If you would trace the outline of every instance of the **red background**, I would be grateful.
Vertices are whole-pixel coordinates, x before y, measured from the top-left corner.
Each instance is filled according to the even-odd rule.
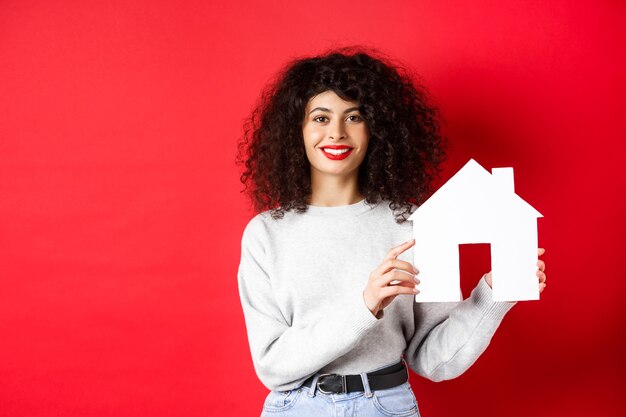
[[[574,1],[268,2],[248,3],[189,1],[51,1],[3,0],[0,11],[0,416],[258,416],[267,391],[254,374],[236,284],[241,232],[253,214],[241,193],[234,158],[242,123],[265,82],[291,57],[319,52],[331,46],[358,43],[376,47],[416,68],[441,108],[451,145],[443,180],[449,177],[472,156],[485,167],[514,166],[517,192],[546,216],[539,221],[540,245],[545,248],[549,284],[540,301],[519,303],[507,316],[488,350],[466,374],[450,382],[434,383],[412,374],[411,381],[424,416],[478,415],[487,416],[622,416],[626,408],[624,397],[626,367],[624,241],[625,188],[626,6],[620,1]],[[463,249],[464,286],[470,288],[488,265],[469,248]]]

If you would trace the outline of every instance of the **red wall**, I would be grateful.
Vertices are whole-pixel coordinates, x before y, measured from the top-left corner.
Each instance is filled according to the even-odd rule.
[[[290,56],[312,54],[333,45],[356,43],[375,46],[415,67],[442,108],[451,145],[444,180],[472,157],[486,167],[515,166],[517,193],[545,215],[539,222],[540,243],[545,249],[549,284],[540,301],[519,303],[507,316],[487,352],[463,377],[436,384],[412,374],[411,381],[424,416],[478,415],[487,416],[622,416],[626,408],[623,393],[626,383],[626,311],[624,307],[625,167],[625,4],[617,1],[558,1],[304,2],[106,1],[53,1],[3,0],[0,9],[0,416],[258,416],[266,391],[254,374],[236,285],[241,233],[252,214],[241,194],[234,158],[242,122],[265,82]],[[481,270],[469,260],[464,262],[465,279],[475,279]]]

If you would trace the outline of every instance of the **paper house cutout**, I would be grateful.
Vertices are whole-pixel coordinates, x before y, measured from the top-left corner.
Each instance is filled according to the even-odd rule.
[[[414,250],[414,263],[419,270],[420,293],[415,296],[416,302],[461,301],[459,258],[459,244],[476,243],[489,243],[491,247],[493,301],[539,300],[538,279],[536,275],[538,254],[537,219],[543,216],[514,192],[513,168],[493,168],[491,174],[471,158],[461,169],[407,219],[412,221],[415,240]]]

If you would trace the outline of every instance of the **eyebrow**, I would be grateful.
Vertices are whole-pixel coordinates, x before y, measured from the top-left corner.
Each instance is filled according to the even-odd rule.
[[[321,107],[317,107],[313,109],[307,114],[310,114],[315,111],[318,110],[324,111],[326,112],[333,113],[333,111],[327,108]],[[350,107],[344,111],[344,114],[355,110],[359,111],[359,107]]]

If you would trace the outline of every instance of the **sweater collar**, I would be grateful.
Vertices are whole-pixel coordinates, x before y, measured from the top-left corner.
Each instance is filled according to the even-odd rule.
[[[319,206],[307,205],[307,210],[306,214],[317,216],[333,217],[358,215],[373,209],[377,204],[371,206],[366,203],[365,199],[353,204],[337,206]]]

